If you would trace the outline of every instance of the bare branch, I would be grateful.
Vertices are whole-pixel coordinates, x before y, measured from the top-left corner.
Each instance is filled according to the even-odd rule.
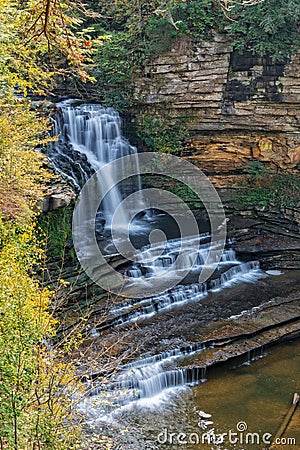
[[[242,0],[238,1],[234,0],[217,0],[220,5],[225,11],[229,12],[236,6],[241,6],[245,7],[249,6],[253,6],[257,4],[261,3],[265,0]]]

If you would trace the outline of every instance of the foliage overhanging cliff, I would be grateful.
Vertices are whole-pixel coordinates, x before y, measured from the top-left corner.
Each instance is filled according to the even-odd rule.
[[[212,38],[212,30],[226,34],[233,48],[241,52],[248,51],[254,54],[267,56],[273,61],[283,61],[292,56],[300,47],[299,23],[300,17],[300,8],[298,0],[265,0],[251,7],[235,6],[226,15],[217,0],[182,0],[171,2],[136,0],[132,2],[121,0],[110,3],[100,0],[96,3],[90,1],[90,6],[99,15],[95,21],[87,20],[84,25],[89,27],[90,37],[89,45],[93,46],[94,65],[91,72],[98,81],[91,90],[101,97],[101,101],[121,109],[128,107],[134,100],[131,84],[132,79],[139,75],[143,75],[145,65],[156,57],[170,50],[174,39],[185,37],[195,42],[208,41]],[[93,44],[93,38],[99,38]]]

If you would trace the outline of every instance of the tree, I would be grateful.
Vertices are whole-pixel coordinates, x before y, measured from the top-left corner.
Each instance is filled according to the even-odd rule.
[[[234,39],[233,45],[237,49],[243,51],[245,49],[261,55],[268,55],[274,60],[283,60],[292,56],[300,47],[300,35],[299,31],[300,15],[300,5],[298,0],[265,0],[250,8],[246,8],[240,11],[236,11],[233,16],[234,20],[232,23],[230,33]]]
[[[56,348],[50,344],[55,336],[57,322],[53,316],[52,304],[53,294],[33,277],[35,266],[41,264],[43,254],[35,237],[36,214],[33,209],[43,194],[44,183],[51,176],[44,167],[45,157],[34,149],[44,142],[47,131],[47,119],[38,118],[26,97],[28,92],[43,92],[48,89],[50,80],[54,73],[66,68],[66,61],[84,78],[81,42],[69,28],[75,24],[73,17],[67,20],[65,3],[59,2],[16,2],[9,0],[0,0],[0,203],[0,447],[17,450],[24,449],[66,450],[78,448],[80,426],[76,432],[74,421],[78,424],[74,403],[80,385],[75,375],[72,364],[65,359],[71,345],[70,340]]]
[[[41,145],[45,140],[47,129],[47,123],[45,119],[37,118],[35,113],[30,110],[30,105],[25,99],[19,99],[7,94],[6,96],[2,94],[0,99],[0,207],[3,217],[7,219],[16,219],[29,213],[35,203],[37,203],[43,196],[43,183],[50,179],[51,175],[44,167],[46,160],[45,156],[41,153],[34,150],[37,145]]]
[[[6,86],[17,87],[25,96],[28,90],[42,92],[48,89],[50,80],[56,72],[68,75],[79,76],[84,80],[89,79],[85,68],[85,57],[89,52],[89,47],[84,44],[86,42],[84,34],[78,28],[81,21],[80,15],[83,14],[84,7],[79,3],[74,4],[68,1],[56,0],[45,0],[17,2],[13,0],[0,0],[0,85],[2,89]]]
[[[174,8],[181,4],[186,4],[190,6],[191,0],[163,0],[158,8],[157,7],[155,13],[161,14],[168,19],[168,20],[177,30],[177,25],[175,19],[174,21],[173,12]],[[220,5],[223,10],[227,13],[236,8],[237,7],[244,7],[251,6],[255,5],[264,1],[265,0],[213,0],[212,4],[213,3]]]
[[[56,322],[49,309],[52,295],[48,289],[42,288],[34,278],[28,274],[28,269],[41,262],[42,254],[35,239],[34,221],[22,221],[14,224],[0,220],[1,237],[0,260],[0,398],[0,447],[19,449],[56,449],[67,450],[75,448],[79,439],[78,432],[73,431],[75,415],[74,403],[80,386],[74,373],[72,365],[67,363],[65,359],[66,348],[63,346],[58,349],[49,346],[50,341],[55,335]]]

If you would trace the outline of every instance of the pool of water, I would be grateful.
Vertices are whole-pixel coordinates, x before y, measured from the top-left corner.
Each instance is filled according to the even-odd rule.
[[[150,401],[146,399],[127,410],[123,409],[112,421],[114,428],[124,434],[120,441],[122,449],[130,450],[155,449],[223,449],[250,450],[266,448],[275,435],[290,407],[294,393],[300,391],[300,340],[289,342],[276,347],[270,348],[258,355],[256,360],[250,363],[245,359],[213,368],[207,373],[207,381],[203,384],[194,387],[174,389]],[[298,408],[284,436],[283,446],[275,448],[300,449],[300,408]]]

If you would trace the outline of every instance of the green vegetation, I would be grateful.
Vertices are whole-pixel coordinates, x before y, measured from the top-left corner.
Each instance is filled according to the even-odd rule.
[[[53,340],[56,334],[57,322],[54,317],[55,293],[48,290],[34,276],[34,268],[43,266],[44,254],[36,237],[36,224],[37,220],[36,205],[43,197],[44,184],[52,177],[45,168],[45,157],[34,148],[45,144],[48,131],[48,119],[35,116],[27,97],[28,92],[45,92],[50,86],[51,78],[62,70],[72,74],[76,66],[78,79],[87,77],[81,58],[84,52],[79,49],[75,52],[81,41],[76,38],[73,26],[76,22],[68,3],[58,1],[16,2],[8,0],[1,0],[0,6],[0,221],[0,449],[17,450],[67,450],[79,448],[80,442],[80,418],[75,411],[76,396],[81,388],[71,363],[66,358],[74,340],[72,336],[54,345]]]
[[[137,0],[130,2],[124,0],[108,3],[100,0],[98,4],[100,16],[96,24],[88,21],[93,49],[94,64],[91,70],[91,74],[98,82],[91,88],[100,95],[103,104],[117,107],[120,110],[124,110],[135,101],[130,86],[131,81],[137,74],[142,75],[146,61],[169,50],[175,38],[186,35],[198,39],[204,36],[208,38],[214,29],[222,30],[226,22],[225,17],[220,6],[214,0],[176,1],[163,8],[160,1],[154,0],[150,2],[143,0]],[[90,8],[95,8],[92,4]]]
[[[54,257],[58,256],[64,258],[70,257],[75,258],[74,250],[72,246],[68,246],[68,241],[72,240],[72,220],[73,208],[70,206],[38,215],[38,223],[39,235],[41,242],[45,241],[46,247],[45,249],[47,257]]]
[[[33,276],[35,267],[43,264],[44,254],[36,237],[36,229],[37,215],[34,211],[35,204],[41,199],[43,192],[43,183],[52,176],[44,169],[44,157],[33,148],[42,143],[47,129],[45,120],[36,118],[30,110],[30,106],[26,99],[18,100],[9,95],[9,90],[7,95],[0,98],[1,106],[0,123],[1,137],[0,160],[0,190],[1,194],[0,233],[0,410],[0,447],[17,450],[33,448],[63,450],[76,449],[79,442],[80,420],[75,413],[74,396],[80,387],[71,364],[66,361],[66,343],[53,348],[49,345],[55,335],[56,322],[53,317],[52,304],[54,294],[40,284]]]
[[[56,322],[50,309],[54,294],[42,286],[32,275],[36,266],[42,266],[44,258],[40,243],[36,239],[36,229],[37,215],[33,208],[43,195],[43,183],[52,177],[44,168],[44,156],[33,149],[36,145],[43,143],[47,128],[45,119],[35,117],[26,99],[16,99],[8,92],[0,98],[1,107],[0,122],[1,137],[0,142],[0,190],[1,194],[0,235],[0,427],[0,447],[17,450],[33,448],[65,450],[76,447],[79,440],[78,431],[70,432],[66,424],[75,421],[79,426],[79,418],[75,415],[73,394],[77,392],[79,386],[71,364],[66,363],[64,345],[50,350],[50,343],[55,334]]]
[[[121,111],[125,109],[130,104],[132,96],[130,85],[130,79],[133,61],[131,59],[131,52],[130,47],[131,45],[126,32],[120,32],[107,35],[103,34],[101,45],[95,52],[94,58],[95,66],[93,71],[93,75],[97,80],[97,84],[93,87],[102,97],[102,104],[105,106],[112,106]]]
[[[247,174],[246,182],[237,190],[236,201],[240,204],[247,207],[256,205],[263,206],[273,205],[278,207],[295,206],[299,205],[300,191],[300,179],[298,175],[278,172],[273,172],[265,168],[263,164],[258,161],[253,161],[246,166],[243,171]]]
[[[213,30],[224,31],[224,28],[228,23],[223,11],[218,1],[212,0],[205,0],[195,1],[178,2],[175,4],[173,14],[174,20],[177,26],[179,33],[183,33],[197,39],[206,38],[210,38],[211,34]]]
[[[300,4],[298,0],[266,0],[250,8],[245,8],[241,11],[236,10],[235,19],[230,28],[230,33],[233,38],[233,47],[241,51],[249,50],[260,55],[268,55],[274,60],[283,60],[289,57],[299,49],[300,45],[299,20],[300,18]]]
[[[177,196],[178,196],[186,203],[188,203],[191,208],[199,209],[203,205],[198,196],[191,188],[184,184],[179,184],[179,183],[174,186],[172,186],[168,189]]]
[[[265,0],[249,7],[240,6],[242,2],[224,12],[218,0],[177,0],[172,1],[148,0],[119,0],[112,2],[99,0],[95,3],[90,1],[88,6],[99,15],[93,19],[88,18],[83,24],[89,32],[88,41],[93,59],[93,64],[89,67],[90,75],[98,81],[89,87],[89,94],[107,106],[113,106],[122,112],[135,105],[136,100],[133,87],[135,77],[149,76],[144,71],[146,62],[170,50],[175,39],[184,37],[195,43],[212,38],[213,32],[217,31],[227,34],[232,41],[232,47],[240,52],[247,51],[267,56],[274,60],[285,60],[300,48],[300,36],[298,28],[300,17],[300,8],[298,0]],[[137,127],[137,134],[150,149],[168,151],[179,155],[186,134],[183,121],[174,124],[167,111],[159,114],[163,117],[141,117]],[[227,6],[232,2],[226,2]]]
[[[49,311],[52,294],[48,289],[42,288],[39,284],[28,272],[35,265],[41,265],[43,255],[34,237],[35,230],[34,213],[30,218],[16,223],[0,221],[1,235],[0,266],[0,313],[1,317],[0,336],[0,370],[1,374],[0,385],[0,446],[11,450],[37,448],[48,450],[78,448],[80,427],[79,417],[76,417],[74,406],[75,395],[80,389],[71,364],[65,363],[65,347],[49,349],[46,344],[55,334],[55,321]],[[75,420],[78,427],[76,431],[71,427]]]
[[[151,151],[161,151],[167,153],[171,153],[179,156],[184,147],[184,143],[188,140],[189,136],[188,129],[182,124],[172,124],[171,121],[161,117],[155,117],[148,115],[143,115],[139,117],[139,121],[136,128],[136,134]]]

